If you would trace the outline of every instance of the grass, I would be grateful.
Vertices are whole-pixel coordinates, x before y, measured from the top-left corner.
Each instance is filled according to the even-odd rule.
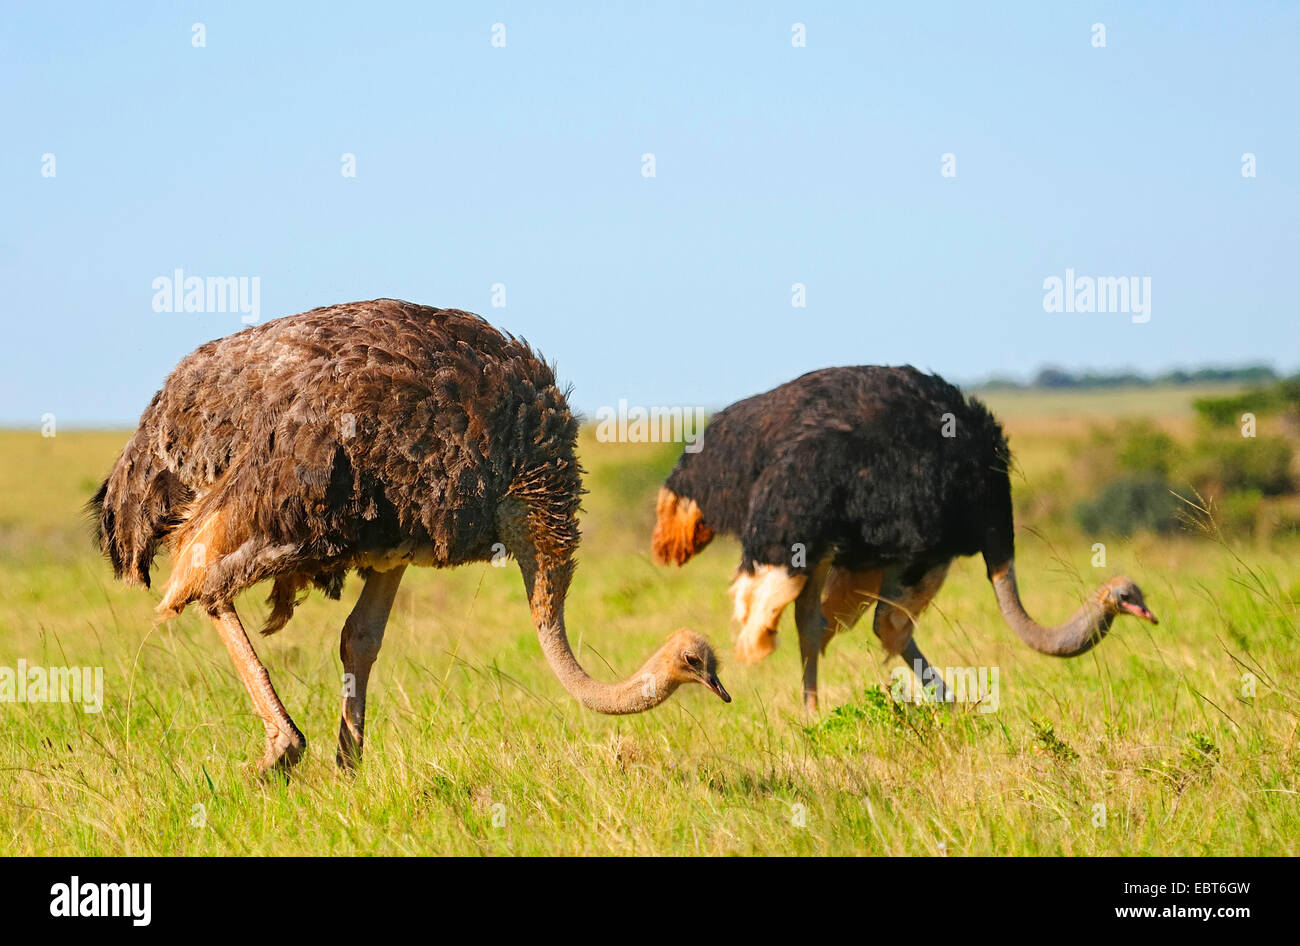
[[[126,438],[123,434],[2,432],[0,444],[0,662],[104,667],[104,708],[96,715],[70,704],[0,703],[0,852],[7,854],[1176,854],[1295,854],[1300,848],[1300,735],[1297,730],[1299,548],[1293,540],[1243,550],[1197,538],[1141,539],[1108,548],[1109,569],[1093,569],[1089,536],[1021,532],[1018,567],[1030,610],[1043,620],[1062,620],[1086,590],[1116,570],[1137,577],[1162,622],[1155,628],[1125,619],[1099,648],[1066,662],[1030,652],[1001,624],[979,560],[959,561],[917,634],[935,664],[998,667],[998,711],[894,703],[891,670],[866,623],[834,641],[822,666],[825,711],[811,720],[798,709],[798,647],[788,614],[777,653],[759,668],[723,664],[731,706],[691,687],[650,715],[614,719],[583,712],[561,689],[540,657],[516,567],[408,571],[371,685],[366,762],[354,780],[336,774],[332,758],[341,680],[336,636],[359,585],[351,579],[340,604],[313,595],[279,636],[255,641],[282,696],[309,740],[308,755],[288,787],[253,780],[245,763],[261,753],[261,729],[218,639],[197,613],[153,628],[154,595],[117,585],[90,546],[80,508]],[[575,646],[588,671],[606,680],[630,673],[673,628],[690,624],[729,650],[727,585],[739,550],[721,539],[683,570],[660,569],[647,555],[655,489],[678,453],[673,446],[599,444],[585,435],[581,453],[588,470],[583,552],[567,608]],[[1007,419],[1026,476],[1058,470],[1067,456],[1017,413]],[[238,603],[250,626],[266,612],[261,587]]]

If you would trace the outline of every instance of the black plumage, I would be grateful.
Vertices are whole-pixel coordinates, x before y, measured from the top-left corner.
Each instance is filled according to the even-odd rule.
[[[920,675],[939,680],[911,637],[917,618],[937,593],[954,558],[982,553],[1005,621],[1031,646],[1044,653],[1070,657],[1095,646],[1121,611],[1154,621],[1136,585],[1123,576],[1109,580],[1063,625],[1048,629],[1033,622],[1021,606],[1014,570],[1014,532],[1007,439],[1000,424],[983,404],[937,376],[909,367],[855,366],[821,369],[727,407],[710,420],[697,451],[685,451],[660,491],[652,549],[659,563],[682,565],[720,533],[739,537],[743,554],[732,589],[738,658],[753,663],[772,653],[782,609],[795,601],[807,705],[817,705],[817,657],[834,634],[849,628],[874,605],[874,631],[890,653],[904,656]]]
[[[684,452],[664,486],[674,494],[696,501],[709,528],[742,539],[742,568],[751,572],[756,564],[782,564],[803,572],[830,553],[835,565],[854,569],[900,565],[922,570],[955,557],[986,551],[998,563],[1013,554],[1013,531],[1008,466],[1011,456],[1001,427],[984,405],[945,381],[910,367],[857,366],[815,370],[768,392],[738,401],[710,418],[699,453]],[[794,556],[795,546],[802,546],[807,554]]]

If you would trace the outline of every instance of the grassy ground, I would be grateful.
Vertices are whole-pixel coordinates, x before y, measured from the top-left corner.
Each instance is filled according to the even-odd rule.
[[[288,707],[310,740],[308,754],[289,787],[258,783],[244,766],[261,752],[261,728],[215,634],[196,613],[154,629],[151,594],[116,585],[92,549],[78,510],[125,440],[124,434],[5,432],[0,444],[0,665],[102,665],[106,691],[99,715],[68,704],[0,703],[0,854],[404,853],[713,854],[1296,854],[1300,845],[1300,764],[1296,688],[1300,547],[1230,548],[1200,538],[1109,543],[1107,568],[1093,568],[1091,536],[1021,533],[1018,567],[1030,611],[1046,622],[1064,619],[1087,589],[1117,570],[1139,579],[1162,622],[1155,628],[1125,619],[1099,649],[1066,662],[1031,653],[1001,624],[979,560],[960,561],[917,634],[935,664],[998,667],[998,712],[891,705],[890,670],[866,623],[833,643],[823,666],[825,712],[809,721],[798,707],[798,648],[789,614],[778,653],[756,669],[725,663],[722,677],[736,700],[729,706],[692,687],[650,715],[611,720],[581,710],[550,675],[536,644],[517,569],[411,570],[404,582],[371,687],[367,760],[358,778],[339,777],[332,764],[340,679],[336,634],[360,585],[352,579],[340,604],[313,595],[281,635],[256,642]],[[582,663],[604,680],[626,675],[676,626],[692,625],[729,651],[726,586],[739,552],[722,539],[680,572],[655,567],[648,554],[654,491],[676,456],[676,447],[598,444],[586,437],[581,450],[589,472],[581,563],[569,601],[569,623]],[[1068,461],[1033,410],[1006,412],[1028,491]],[[250,626],[266,611],[259,589],[238,604]]]

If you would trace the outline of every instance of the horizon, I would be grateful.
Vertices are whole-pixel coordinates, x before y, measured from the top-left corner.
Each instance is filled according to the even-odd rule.
[[[1122,393],[1128,391],[1157,390],[1163,389],[1264,388],[1271,383],[1267,380],[1251,380],[1236,378],[1210,378],[1181,381],[1162,380],[1160,375],[1143,375],[1137,383],[1089,382],[1066,385],[1042,385],[1030,380],[1024,381],[992,376],[969,384],[946,378],[963,392],[983,397],[1014,393],[1029,393],[1046,397],[1099,392]],[[600,412],[613,412],[616,416],[621,409],[674,410],[698,410],[707,419],[729,405],[633,404],[623,398],[610,405],[602,405],[589,411],[570,405],[582,428],[597,427],[601,422]],[[102,423],[58,424],[57,430],[64,433],[130,433],[135,427],[135,421],[124,422],[106,421]],[[1248,363],[1234,366],[1206,364],[1190,368],[1173,368],[1169,372],[1208,370],[1243,370],[1264,368],[1273,372],[1274,381],[1292,377],[1300,377],[1300,373],[1290,376],[1262,363]],[[0,424],[0,431],[26,432],[40,430],[43,425],[39,418],[33,422],[22,424]],[[1123,368],[1103,373],[1109,377],[1128,373]],[[1043,365],[1033,375],[1060,367],[1052,365]],[[1087,376],[1088,368],[1075,373]]]

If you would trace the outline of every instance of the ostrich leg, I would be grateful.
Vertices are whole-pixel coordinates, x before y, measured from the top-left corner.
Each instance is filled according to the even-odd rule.
[[[401,565],[388,571],[372,572],[367,578],[357,602],[346,621],[341,634],[340,655],[343,665],[345,682],[336,763],[342,769],[353,770],[359,764],[363,750],[367,685],[371,669],[380,649],[393,602],[406,566]]]
[[[822,641],[823,655],[833,635],[851,630],[861,618],[879,599],[883,574],[882,570],[853,570],[832,566],[827,577],[823,594],[822,611],[827,624]]]
[[[279,772],[287,777],[290,768],[299,761],[306,747],[306,741],[283,706],[270,680],[268,672],[257,656],[232,604],[226,602],[217,606],[209,615],[220,635],[265,727],[267,744],[264,756],[257,765],[261,773]]]
[[[926,679],[934,685],[935,700],[942,702],[948,702],[951,698],[951,694],[943,678],[930,664],[920,650],[914,639],[909,639],[902,652],[901,656],[916,677],[917,685],[924,687]]]
[[[880,595],[874,618],[874,631],[889,654],[903,657],[916,676],[918,685],[924,685],[927,678],[936,685],[936,699],[946,702],[951,698],[947,686],[920,651],[913,638],[916,620],[938,591],[946,577],[949,562],[925,571],[914,583],[904,584],[897,569],[886,570],[883,580]]]
[[[818,661],[823,645],[823,636],[827,629],[827,622],[822,609],[822,594],[829,567],[829,560],[823,560],[810,574],[807,581],[795,601],[795,618],[799,636],[803,671],[803,698],[806,711],[815,712],[818,704],[817,684],[818,672]]]

